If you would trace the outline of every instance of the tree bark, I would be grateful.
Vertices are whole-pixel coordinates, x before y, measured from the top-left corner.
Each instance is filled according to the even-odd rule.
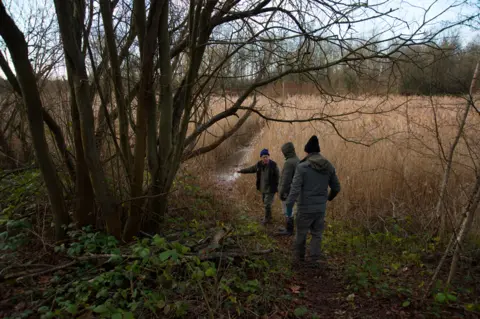
[[[108,232],[118,238],[121,238],[121,223],[114,200],[113,196],[107,182],[106,178],[95,143],[93,110],[90,98],[90,88],[85,63],[85,59],[79,46],[76,38],[75,27],[75,17],[73,5],[70,1],[58,0],[54,1],[67,64],[71,69],[72,82],[74,86],[75,97],[79,113],[82,143],[85,154],[86,163],[95,196],[107,227]]]
[[[39,166],[43,176],[48,192],[55,225],[55,236],[58,240],[64,238],[66,234],[65,226],[69,224],[69,216],[65,204],[61,184],[49,154],[48,147],[43,126],[43,109],[42,104],[36,83],[34,72],[28,57],[28,46],[22,33],[18,28],[15,23],[7,13],[3,3],[0,3],[0,33],[10,51],[25,105],[27,109],[27,115],[33,143]]]
[[[76,169],[77,173],[75,181],[75,190],[76,192],[74,201],[75,205],[73,216],[77,227],[81,229],[84,226],[96,224],[95,205],[95,198],[85,158],[85,153],[83,147],[81,132],[80,117],[76,100],[76,94],[74,89],[73,76],[71,66],[67,64],[67,71],[70,94],[70,109],[72,121],[73,136],[76,158]],[[85,7],[80,7],[81,3],[80,1],[76,18],[74,21],[76,34],[77,46],[81,47],[82,30],[85,13]]]
[[[445,232],[446,224],[446,210],[442,214],[441,210],[447,188],[451,170],[453,162],[453,157],[455,153],[456,147],[463,133],[464,128],[470,109],[470,103],[468,102],[461,120],[460,127],[458,128],[458,132],[455,138],[454,142],[451,146],[447,161],[447,164],[442,180],[439,197],[437,202],[435,210],[435,215],[440,222],[439,228],[439,232],[442,236]]]
[[[480,201],[480,176],[477,171],[476,183],[466,209],[465,214],[460,231],[458,235],[454,246],[455,248],[453,258],[451,264],[449,275],[447,281],[447,285],[449,285],[455,276],[458,262],[463,243],[469,232],[471,228],[472,223]],[[476,65],[473,77],[471,82],[468,99],[468,110],[470,109],[469,106],[474,107],[474,97],[473,97],[475,86],[479,75],[479,71],[480,59]]]
[[[454,252],[447,281],[447,286],[449,286],[455,276],[458,262],[464,241],[470,231],[473,220],[480,201],[480,176],[477,176],[477,181],[474,189],[471,196],[468,204],[466,208],[464,218],[460,230],[454,240]]]
[[[172,157],[172,137],[173,101],[172,78],[172,72],[170,56],[170,40],[168,26],[169,0],[165,0],[163,5],[158,28],[158,41],[160,65],[160,88],[161,92],[160,97],[160,120],[159,137],[160,147],[157,149],[157,122],[153,120],[153,114],[157,111],[153,108],[149,109],[148,134],[149,167],[152,177],[152,181],[150,207],[151,211],[156,213],[162,218],[167,206],[168,192],[171,186],[167,184],[168,172],[172,168],[169,161]],[[156,196],[163,193],[165,195]]]
[[[72,83],[70,83],[70,91],[71,97],[70,102],[72,122],[76,160],[76,173],[75,187],[76,191],[75,202],[75,207],[73,217],[76,223],[77,227],[81,228],[88,225],[95,225],[96,218],[95,211],[95,199],[93,190],[89,175],[82,143],[80,121],[80,117],[76,103],[75,94]],[[69,75],[69,83],[71,77]]]
[[[113,27],[112,14],[112,10],[110,4],[110,0],[100,0],[100,9],[104,25],[106,39],[109,59],[113,76],[114,92],[119,115],[119,122],[120,144],[121,150],[123,154],[124,162],[127,174],[127,180],[131,180],[130,172],[131,172],[130,166],[132,162],[132,156],[129,145],[128,122],[124,91],[119,59],[117,53],[117,49]]]
[[[145,10],[145,0],[140,0],[134,2],[134,9],[136,25],[139,40],[141,60],[140,91],[139,89],[138,99],[136,127],[136,137],[134,155],[134,166],[131,193],[131,198],[136,198],[141,196],[143,189],[143,181],[145,164],[147,129],[147,116],[154,116],[149,121],[154,120],[156,126],[156,113],[155,98],[153,90],[154,76],[153,70],[154,66],[154,56],[159,22],[164,0],[160,0],[152,1],[148,19],[148,23],[146,23]],[[129,240],[139,232],[141,225],[141,209],[144,199],[131,200],[131,202],[128,219],[123,234],[124,240]],[[149,165],[155,165],[151,163],[149,157]],[[150,112],[155,109],[155,113]]]

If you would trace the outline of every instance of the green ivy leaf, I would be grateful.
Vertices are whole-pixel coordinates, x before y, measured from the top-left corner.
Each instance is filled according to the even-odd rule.
[[[437,293],[435,297],[435,301],[439,303],[445,303],[446,299],[446,298],[445,294],[441,293]]]
[[[469,311],[475,311],[475,304],[466,304],[465,307],[466,310]]]
[[[123,260],[122,256],[118,255],[119,254],[116,254],[112,255],[108,261],[108,262],[115,263],[119,263]]]
[[[157,303],[157,307],[160,309],[163,309],[164,308],[166,304],[164,300],[159,300]]]
[[[139,256],[143,258],[145,258],[149,257],[150,253],[150,250],[148,248],[144,248],[139,251]]]
[[[123,315],[123,319],[135,319],[135,317],[133,317],[133,312],[132,314],[129,310],[129,312],[125,312]]]
[[[216,274],[216,269],[212,267],[211,267],[207,269],[205,273],[206,276],[209,277],[214,277]]]
[[[108,296],[108,289],[106,288],[102,288],[96,295],[97,300],[99,298]]]
[[[450,301],[455,302],[457,301],[457,297],[455,295],[448,293],[447,295],[447,299]]]
[[[402,303],[402,307],[408,307],[410,305],[410,301],[406,300],[408,301],[405,301]]]
[[[36,310],[40,313],[44,313],[48,312],[50,308],[47,306],[43,306],[37,309],[39,310]]]
[[[67,312],[69,312],[71,314],[75,315],[78,311],[78,309],[76,305],[74,304],[69,304],[66,308]]]
[[[157,234],[153,237],[153,242],[157,247],[161,248],[165,248],[166,246],[166,242],[165,238],[161,237]]]
[[[112,314],[111,319],[122,319],[123,317],[121,313],[114,313],[116,314]]]
[[[132,312],[126,312],[125,314],[124,312],[123,319],[134,319],[134,316]]]
[[[401,266],[401,264],[399,263],[393,263],[391,266],[393,270],[397,271]]]
[[[105,313],[109,311],[107,307],[104,305],[100,305],[96,307],[92,310],[96,313],[101,313],[99,314]]]
[[[192,275],[192,279],[197,280],[201,280],[204,276],[204,272],[202,270],[198,269],[199,270],[194,271]]]
[[[168,250],[163,252],[159,255],[159,257],[161,261],[165,261],[170,258],[175,259],[179,258],[177,253],[176,250]]]
[[[308,312],[308,309],[306,307],[302,306],[297,308],[294,311],[294,315],[297,317],[301,317],[305,316]]]

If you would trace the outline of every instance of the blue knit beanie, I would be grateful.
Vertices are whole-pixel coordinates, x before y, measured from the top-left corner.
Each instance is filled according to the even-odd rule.
[[[265,156],[263,155],[268,155],[269,156],[270,155],[268,149],[264,148],[266,149],[263,149],[260,153],[260,157]]]

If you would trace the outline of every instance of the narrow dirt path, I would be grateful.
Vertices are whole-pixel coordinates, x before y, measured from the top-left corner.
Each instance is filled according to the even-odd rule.
[[[401,309],[396,310],[392,308],[390,304],[384,304],[379,300],[368,299],[353,295],[346,288],[346,282],[341,267],[345,262],[334,256],[329,256],[328,266],[323,269],[314,269],[292,265],[293,276],[286,283],[284,289],[293,295],[293,299],[284,313],[279,312],[269,317],[273,319],[288,318],[287,312],[293,313],[296,308],[306,307],[307,311],[304,318],[384,318],[389,316],[396,318],[409,318]],[[253,133],[243,144],[239,144],[237,149],[223,160],[218,163],[215,174],[218,185],[230,190],[235,187],[235,183],[240,175],[236,173],[239,167],[246,165],[258,139],[264,133],[264,129]],[[278,225],[272,225],[265,228],[266,233],[276,240],[278,248],[287,259],[291,260],[294,237],[279,237],[274,235]]]
[[[305,318],[383,318],[389,317],[398,318],[423,318],[405,312],[398,304],[392,305],[391,302],[375,298],[369,298],[354,294],[347,289],[347,283],[344,272],[342,268],[346,261],[341,257],[333,256],[329,256],[327,265],[321,268],[311,268],[307,266],[299,266],[292,263],[292,268],[293,276],[286,283],[285,290],[292,294],[294,298],[288,309],[290,313],[303,306],[307,311]],[[282,237],[274,236],[272,231],[267,232],[276,239],[278,247],[287,259],[291,260],[294,237]],[[276,319],[286,318],[284,314],[272,317]]]
[[[293,269],[294,275],[291,282],[287,282],[286,290],[294,288],[292,293],[298,293],[300,297],[295,300],[296,307],[304,306],[308,309],[309,313],[314,313],[323,318],[354,318],[349,311],[351,307],[345,299],[345,292],[342,286],[342,279],[337,271],[330,269],[323,271],[305,268],[306,269]],[[239,167],[243,167],[249,162],[249,158],[259,137],[263,134],[264,130],[256,131],[244,144],[239,144],[237,149],[223,160],[218,163],[215,175],[218,184],[227,189],[235,187],[235,183],[240,174],[236,173]],[[286,258],[290,258],[293,241],[293,237],[275,237],[274,233],[278,225],[274,225],[266,228],[266,232],[277,240],[278,248],[282,251]]]

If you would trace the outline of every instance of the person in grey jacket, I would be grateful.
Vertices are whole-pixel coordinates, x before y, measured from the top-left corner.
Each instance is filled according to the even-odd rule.
[[[285,158],[285,162],[282,171],[280,179],[279,192],[280,199],[282,202],[282,206],[285,217],[285,228],[279,229],[278,235],[285,235],[289,236],[293,235],[294,229],[294,221],[293,212],[287,210],[285,203],[289,193],[295,172],[297,166],[300,161],[296,154],[294,146],[292,142],[288,142],[281,146],[281,150]]]
[[[268,149],[263,149],[260,154],[261,160],[253,166],[239,170],[238,173],[243,174],[252,174],[256,173],[256,189],[262,193],[262,199],[264,206],[265,216],[262,222],[264,225],[272,222],[272,206],[275,194],[278,192],[279,176],[279,172],[278,165],[274,161],[270,159],[270,155]]]
[[[295,202],[297,202],[297,216],[296,221],[297,231],[295,243],[295,256],[298,261],[305,261],[305,249],[307,234],[310,230],[312,237],[310,246],[310,259],[314,264],[324,258],[321,249],[321,243],[326,212],[327,201],[333,200],[340,191],[340,185],[335,168],[329,161],[320,154],[320,146],[317,136],[313,135],[309,140],[305,146],[305,151],[308,155],[298,164],[286,203],[287,208],[292,209]],[[330,186],[330,192],[327,191]]]

